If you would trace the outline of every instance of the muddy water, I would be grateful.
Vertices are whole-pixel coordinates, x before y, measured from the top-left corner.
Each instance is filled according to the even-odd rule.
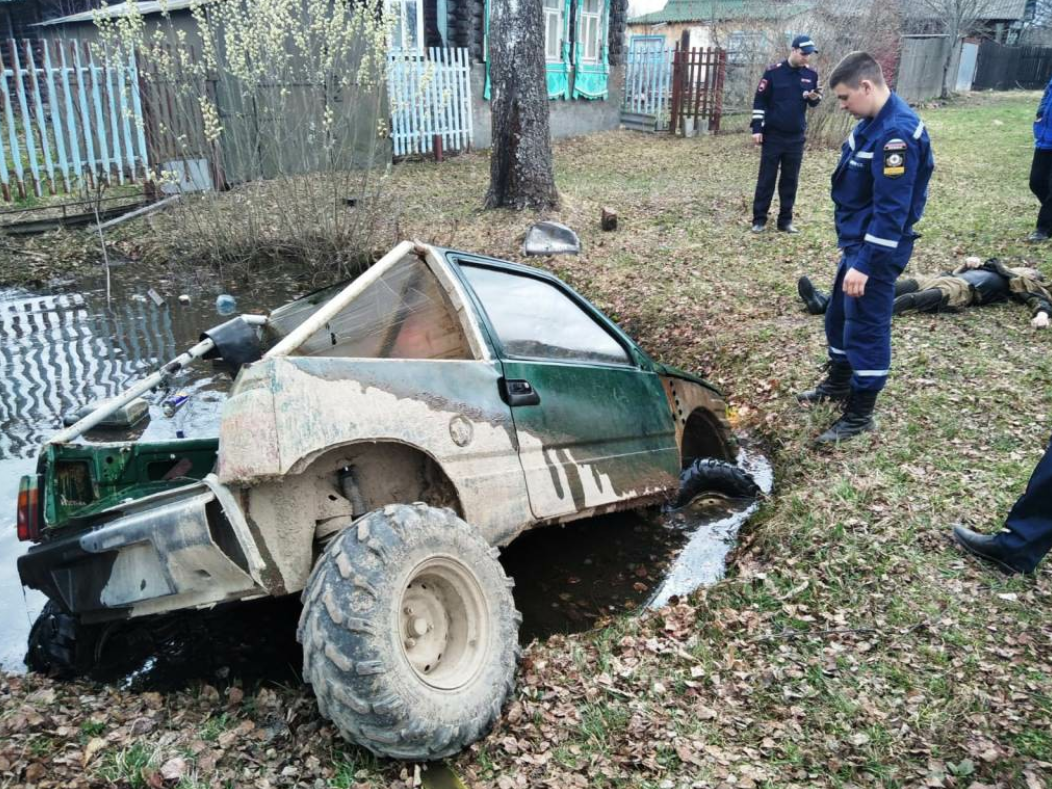
[[[134,263],[112,269],[112,301],[107,304],[104,278],[96,275],[42,292],[0,288],[0,601],[0,668],[24,671],[25,642],[30,623],[44,605],[43,595],[20,587],[15,560],[29,545],[17,541],[15,523],[16,494],[21,476],[33,472],[40,443],[61,427],[62,415],[81,405],[116,393],[197,341],[201,330],[227,320],[216,313],[215,298],[221,291],[235,294],[241,311],[272,308],[302,291],[287,274],[269,272],[265,289],[247,283],[222,285],[218,280],[187,280],[146,274]],[[144,439],[215,435],[217,407],[230,380],[204,363],[190,370],[175,388],[192,394],[187,404],[169,420],[160,411],[161,395],[154,395]],[[159,306],[146,294],[153,287],[166,301]],[[179,304],[178,297],[182,292],[193,296],[190,305]],[[96,431],[91,438],[107,439],[105,431]]]
[[[197,341],[201,330],[226,320],[215,311],[216,294],[229,291],[237,297],[239,311],[267,310],[302,292],[289,273],[269,272],[265,288],[147,276],[130,265],[114,269],[112,301],[107,305],[104,279],[91,277],[41,293],[0,289],[0,600],[0,668],[21,672],[28,629],[46,601],[41,594],[20,587],[15,560],[28,546],[17,541],[14,520],[19,477],[34,470],[39,444],[61,426],[62,416],[75,407],[114,394]],[[755,503],[704,498],[678,513],[664,514],[656,510],[617,514],[529,532],[503,551],[502,562],[516,580],[515,601],[524,615],[522,641],[590,629],[608,618],[665,602],[719,579],[739,527],[755,509]],[[299,603],[293,598],[280,601],[261,601],[173,618],[147,631],[136,625],[113,636],[128,659],[108,667],[97,677],[133,687],[173,687],[194,680],[297,681],[301,656],[294,637]],[[219,406],[230,380],[205,363],[191,369],[172,390],[190,393],[188,403],[169,419],[160,412],[161,394],[154,395],[143,439],[215,436]],[[766,492],[770,490],[770,470],[761,456],[747,450],[739,460]],[[146,295],[152,287],[166,299],[160,306]],[[193,297],[187,306],[177,302],[180,292]],[[105,441],[107,434],[96,431],[91,438]]]

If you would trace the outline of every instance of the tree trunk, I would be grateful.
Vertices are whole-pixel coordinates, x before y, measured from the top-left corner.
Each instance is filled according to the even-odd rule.
[[[949,74],[956,49],[957,39],[952,37],[952,42],[943,65],[942,74],[942,82],[940,94],[940,98],[944,99],[948,98],[952,90],[949,84]],[[954,80],[954,87],[955,89],[956,80]]]
[[[487,208],[499,207],[544,209],[557,207],[559,198],[554,181],[550,141],[549,111],[544,56],[544,32],[541,0],[492,0],[489,36],[492,126],[491,179],[485,203]]]

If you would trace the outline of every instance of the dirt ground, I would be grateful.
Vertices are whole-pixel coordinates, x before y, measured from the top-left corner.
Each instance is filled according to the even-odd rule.
[[[837,259],[827,187],[836,151],[810,151],[805,158],[797,214],[800,235],[748,233],[757,155],[744,133],[690,140],[614,131],[557,143],[554,162],[564,205],[550,215],[581,233],[583,254],[534,262],[559,274],[618,321],[658,359],[708,375],[726,390],[741,426],[764,440],[775,464],[776,491],[747,529],[727,580],[654,615],[621,617],[590,632],[533,643],[526,651],[515,696],[496,732],[450,763],[470,787],[905,787],[1052,787],[1052,564],[1030,577],[1006,577],[963,556],[947,538],[952,522],[994,530],[1022,489],[1052,430],[1052,331],[1034,331],[1024,308],[1010,304],[953,314],[905,316],[894,321],[894,372],[878,406],[880,430],[834,451],[814,452],[807,442],[835,416],[829,408],[800,411],[791,394],[816,380],[825,353],[821,322],[801,310],[794,283],[801,273],[827,284]],[[254,688],[233,677],[163,694],[7,675],[0,682],[0,786],[409,786],[414,769],[377,761],[339,740],[300,686]],[[932,138],[938,166],[911,271],[950,269],[966,254],[1026,260],[1052,276],[1049,248],[1025,245],[1037,207],[1027,187],[1035,93],[992,94],[920,109]],[[485,152],[445,161],[397,166],[390,188],[400,201],[402,235],[518,260],[524,231],[539,216],[479,209],[489,174]],[[603,205],[619,211],[621,228],[613,234],[598,229]]]

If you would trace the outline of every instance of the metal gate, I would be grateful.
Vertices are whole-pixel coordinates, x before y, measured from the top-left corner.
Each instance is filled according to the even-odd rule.
[[[633,42],[626,56],[624,97],[622,107],[622,123],[629,128],[651,131],[667,130],[670,124],[671,106],[672,62],[674,50],[665,46],[662,38],[660,46],[654,46],[649,42]]]
[[[976,71],[979,43],[970,41],[964,41],[961,46],[961,52],[955,87],[955,91],[962,92],[971,90]]]
[[[726,51],[719,48],[686,48],[678,45],[673,54],[673,61],[670,132],[689,136],[698,132],[719,132],[722,113],[723,92],[727,61]]]

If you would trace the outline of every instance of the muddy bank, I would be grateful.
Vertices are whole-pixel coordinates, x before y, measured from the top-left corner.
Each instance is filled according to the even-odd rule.
[[[56,280],[90,275],[101,271],[102,256],[97,237],[93,239],[87,232],[78,230],[61,230],[35,236],[15,237],[0,235],[0,286],[15,286],[41,288]],[[111,254],[118,260],[124,259],[124,255],[115,250]]]

